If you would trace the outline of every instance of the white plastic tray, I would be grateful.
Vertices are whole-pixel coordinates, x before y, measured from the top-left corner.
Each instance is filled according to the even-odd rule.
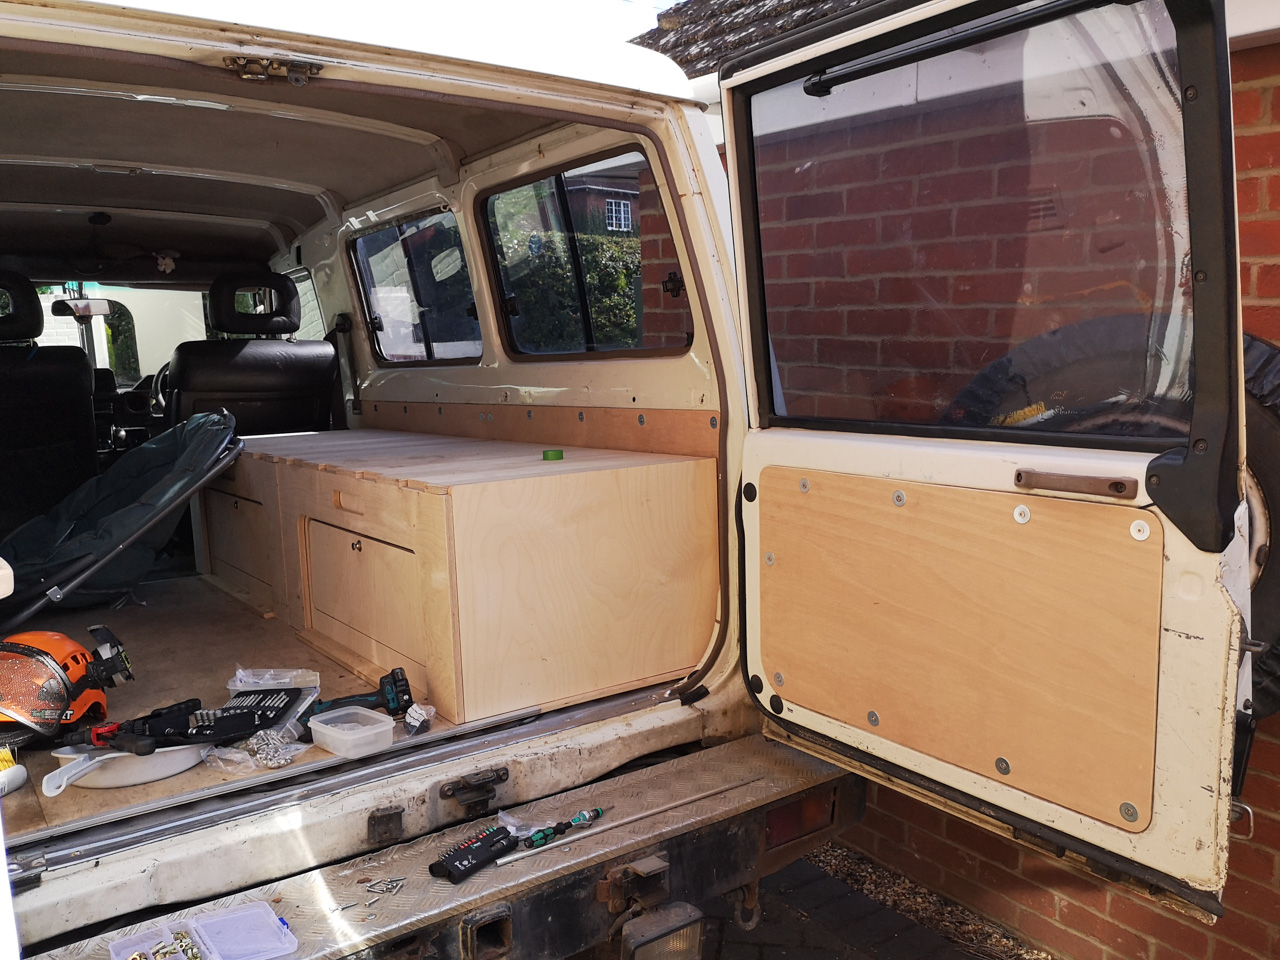
[[[266,902],[256,901],[250,903],[205,914],[185,920],[155,925],[129,937],[111,943],[109,949],[111,960],[126,960],[138,953],[143,960],[192,960],[179,949],[170,957],[157,957],[157,952],[164,954],[169,944],[176,944],[175,935],[180,932],[188,933],[204,960],[270,960],[293,953],[297,948],[297,940]]]

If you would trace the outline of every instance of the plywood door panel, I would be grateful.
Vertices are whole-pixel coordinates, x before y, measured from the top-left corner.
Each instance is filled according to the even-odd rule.
[[[468,717],[482,717],[531,705],[585,700],[599,691],[639,686],[649,679],[693,668],[712,636],[717,608],[718,566],[715,467],[713,460],[677,460],[620,470],[602,470],[453,487],[453,502],[463,680]]]
[[[765,672],[785,700],[1132,832],[1149,825],[1153,790],[1163,537],[1158,519],[1148,510],[769,466],[760,475],[759,492],[760,570],[760,650]],[[1136,820],[1121,815],[1124,803],[1137,808]]]
[[[261,582],[271,584],[274,558],[265,508],[261,502],[228,494],[217,490],[208,490],[204,500],[211,560],[228,564]]]

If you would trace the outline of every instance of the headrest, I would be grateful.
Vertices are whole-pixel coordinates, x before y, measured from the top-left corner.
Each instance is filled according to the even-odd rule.
[[[8,304],[7,311],[0,315],[0,342],[23,341],[34,340],[42,334],[44,325],[43,311],[35,285],[23,275],[7,271],[0,271],[0,290],[8,294]]]
[[[299,328],[301,320],[300,302],[296,286],[290,278],[278,273],[253,273],[225,274],[214,280],[209,290],[209,308],[210,324],[214,330],[222,333],[271,335],[295,333]],[[273,292],[274,309],[266,313],[242,313],[236,309],[236,293],[242,290],[255,290],[265,288]]]

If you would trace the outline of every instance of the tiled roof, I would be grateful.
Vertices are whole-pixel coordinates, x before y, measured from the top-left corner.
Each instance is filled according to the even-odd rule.
[[[658,27],[636,38],[631,42],[665,54],[682,67],[688,76],[693,77],[715,72],[723,61],[785,33],[856,5],[859,0],[685,0],[658,15]]]

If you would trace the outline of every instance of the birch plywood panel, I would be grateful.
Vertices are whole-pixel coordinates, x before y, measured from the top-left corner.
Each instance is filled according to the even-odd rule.
[[[455,486],[451,490],[457,561],[458,603],[466,716],[483,717],[530,705],[564,702],[682,675],[694,667],[709,641],[715,622],[718,582],[715,465],[711,460],[673,460],[618,469],[596,470]]]
[[[1153,791],[1163,538],[1158,518],[1138,508],[771,467],[760,476],[760,650],[766,676],[783,675],[778,693],[792,703],[1127,830],[1140,832],[1149,824]],[[1138,520],[1147,527],[1147,539],[1136,540],[1130,526]],[[1137,807],[1136,821],[1121,816],[1122,803]],[[1014,518],[1019,506],[1030,511],[1026,523]],[[1007,775],[997,769],[998,757],[1008,762]]]

